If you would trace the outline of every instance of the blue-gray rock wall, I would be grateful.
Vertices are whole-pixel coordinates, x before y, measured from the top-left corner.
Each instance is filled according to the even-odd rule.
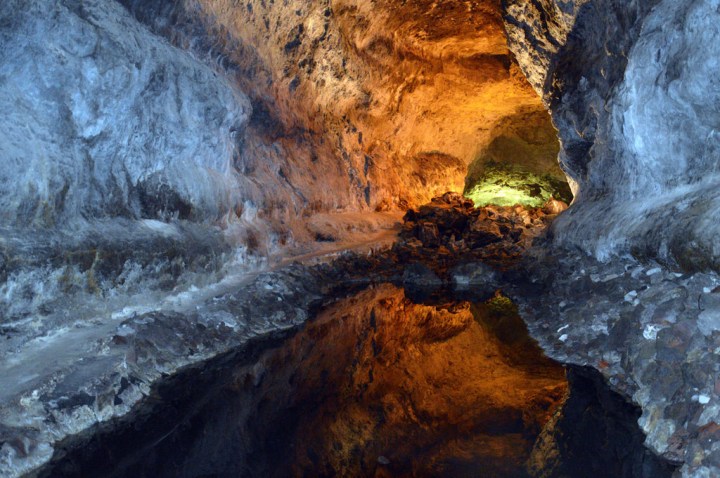
[[[252,111],[245,95],[206,65],[146,30],[117,3],[97,0],[79,1],[7,0],[0,7],[0,145],[0,225],[50,227],[69,220],[114,217],[169,219],[173,217],[210,223],[233,209],[241,200],[237,176],[231,165],[238,152],[236,136],[241,133]]]
[[[719,263],[716,219],[719,148],[717,128],[720,117],[720,92],[715,73],[720,46],[718,2],[709,0],[685,1],[636,0],[628,2],[605,0],[508,2],[504,4],[510,45],[529,79],[550,109],[561,140],[560,164],[575,184],[576,200],[572,208],[553,227],[556,243],[580,247],[601,259],[630,252],[641,257],[655,257],[668,265],[690,269],[718,269]]]

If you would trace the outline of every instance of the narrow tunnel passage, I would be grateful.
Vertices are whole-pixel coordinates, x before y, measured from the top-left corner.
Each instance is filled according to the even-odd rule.
[[[473,200],[476,206],[483,206],[491,204],[502,206],[513,206],[517,204],[533,207],[543,207],[551,198],[570,205],[573,197],[565,176],[558,163],[559,144],[556,131],[551,122],[549,114],[543,109],[530,109],[505,118],[496,127],[491,141],[468,167],[468,172],[465,182],[464,195]]]

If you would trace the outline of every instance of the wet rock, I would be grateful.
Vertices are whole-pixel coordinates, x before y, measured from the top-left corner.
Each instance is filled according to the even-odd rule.
[[[443,281],[427,266],[421,263],[414,263],[405,267],[402,278],[403,283],[409,285],[429,287],[436,287],[442,285]]]
[[[542,281],[532,300],[527,294],[531,289],[524,286],[522,276],[517,277],[516,285],[508,290],[524,291],[518,295],[510,294],[519,304],[532,334],[552,357],[567,363],[595,367],[613,387],[639,406],[642,412],[639,422],[646,436],[646,444],[652,452],[673,463],[681,465],[680,474],[690,477],[700,476],[708,470],[720,470],[720,462],[716,462],[712,442],[700,442],[695,431],[711,422],[718,422],[720,410],[716,405],[720,390],[716,385],[718,345],[712,319],[701,314],[712,309],[713,291],[718,283],[717,277],[709,274],[681,274],[650,264],[642,264],[629,258],[601,263],[584,255],[565,250],[548,259],[547,250],[537,255],[532,251],[524,264],[528,282]],[[708,310],[701,309],[706,299]]]

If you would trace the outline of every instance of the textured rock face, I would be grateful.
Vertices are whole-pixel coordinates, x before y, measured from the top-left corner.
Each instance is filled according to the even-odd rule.
[[[151,290],[168,290],[187,279],[184,285],[207,283],[205,279],[189,276],[198,271],[210,277],[232,259],[228,242],[214,226],[236,218],[253,219],[253,208],[245,207],[249,195],[246,181],[234,167],[240,148],[238,137],[246,127],[252,110],[249,100],[236,86],[193,56],[168,44],[130,16],[119,3],[102,1],[11,1],[0,4],[0,164],[0,303],[3,309],[0,320],[15,338],[29,332],[31,337],[58,326],[57,320],[76,320],[92,303],[105,310],[107,303],[125,295],[141,295]],[[24,318],[44,317],[30,325]]]
[[[531,278],[532,286],[518,279],[508,293],[521,304],[521,310],[531,332],[549,356],[566,364],[596,368],[613,388],[642,408],[642,414],[638,422],[644,433],[646,446],[664,459],[681,466],[678,473],[685,477],[715,477],[720,473],[719,444],[715,437],[720,416],[718,371],[720,299],[720,280],[716,274],[700,273],[690,274],[674,273],[653,263],[643,264],[628,258],[603,264],[577,251],[573,254],[558,256],[536,256],[528,260],[520,275]]]
[[[46,228],[71,225],[75,220],[122,217],[133,219],[186,220],[208,224],[253,226],[261,242],[307,241],[302,219],[320,212],[401,209],[416,205],[448,190],[463,190],[469,163],[495,155],[497,139],[524,144],[538,140],[517,129],[518,124],[544,127],[542,153],[531,160],[549,167],[554,162],[553,135],[542,106],[507,50],[498,1],[397,4],[359,0],[268,2],[241,4],[222,0],[140,1],[100,2],[11,1],[2,5],[2,58],[0,103],[3,107],[0,186],[0,226]],[[250,245],[253,234],[240,234],[232,240]]]
[[[579,245],[601,259],[629,251],[688,269],[718,269],[715,211],[717,207],[718,111],[717,81],[712,74],[720,45],[717,39],[718,3],[711,1],[632,1],[521,2],[505,1],[510,45],[531,82],[551,110],[562,142],[561,164],[576,183],[578,194],[574,207],[558,221],[554,229],[559,243]],[[600,216],[604,219],[600,227],[586,227]]]
[[[550,0],[530,2],[506,0],[504,6],[508,42],[530,82],[552,112],[554,124],[558,127],[561,146],[560,160],[563,168],[573,181],[586,189],[588,153],[598,138],[603,139],[601,128],[607,119],[605,104],[614,88],[622,81],[629,53],[636,40],[644,17],[656,1],[651,0],[620,3],[609,0],[584,0],[570,1]]]
[[[495,137],[518,135],[505,120],[513,116],[515,124],[540,120],[551,129],[541,104],[512,59],[507,49],[498,0],[434,2],[429,0],[401,4],[393,1],[340,0],[237,3],[225,0],[187,0],[179,2],[123,0],[133,14],[176,44],[220,61],[251,99],[255,111],[244,143],[271,160],[274,169],[295,188],[288,207],[289,215],[310,207],[321,210],[416,206],[449,190],[462,191],[468,164],[480,157]],[[545,166],[552,166],[556,154],[552,151],[540,158]],[[259,160],[243,154],[243,161],[252,165]],[[331,188],[318,188],[318,183],[329,184]]]
[[[249,101],[242,93],[208,67],[151,34],[114,2],[83,1],[53,2],[39,0],[3,2],[0,12],[2,51],[0,55],[0,107],[4,111],[0,131],[0,154],[3,166],[0,175],[0,224],[45,227],[80,218],[116,217],[167,219],[174,217],[210,222],[235,209],[239,201],[237,174],[231,169],[236,151],[235,135],[244,129],[251,112]]]

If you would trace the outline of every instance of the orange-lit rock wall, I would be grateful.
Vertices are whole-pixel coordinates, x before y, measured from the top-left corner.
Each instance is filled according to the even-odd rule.
[[[258,182],[278,184],[290,193],[279,192],[274,196],[289,219],[294,213],[404,207],[420,204],[447,190],[463,191],[468,165],[484,155],[495,137],[514,133],[507,126],[545,113],[543,106],[513,60],[507,48],[499,0],[434,2],[430,0],[412,2],[352,0],[276,1],[186,0],[179,14],[176,7],[164,32],[178,44],[191,49],[202,35],[211,40],[194,49],[211,51],[251,99],[254,110],[243,144],[241,172],[251,175],[267,170]],[[554,167],[555,151],[542,156],[543,168]],[[195,24],[184,36],[178,33],[184,21]],[[268,200],[257,190],[253,197],[258,204]],[[131,6],[141,17],[144,4]],[[149,13],[146,22],[161,24]],[[544,127],[551,128],[548,115]]]

